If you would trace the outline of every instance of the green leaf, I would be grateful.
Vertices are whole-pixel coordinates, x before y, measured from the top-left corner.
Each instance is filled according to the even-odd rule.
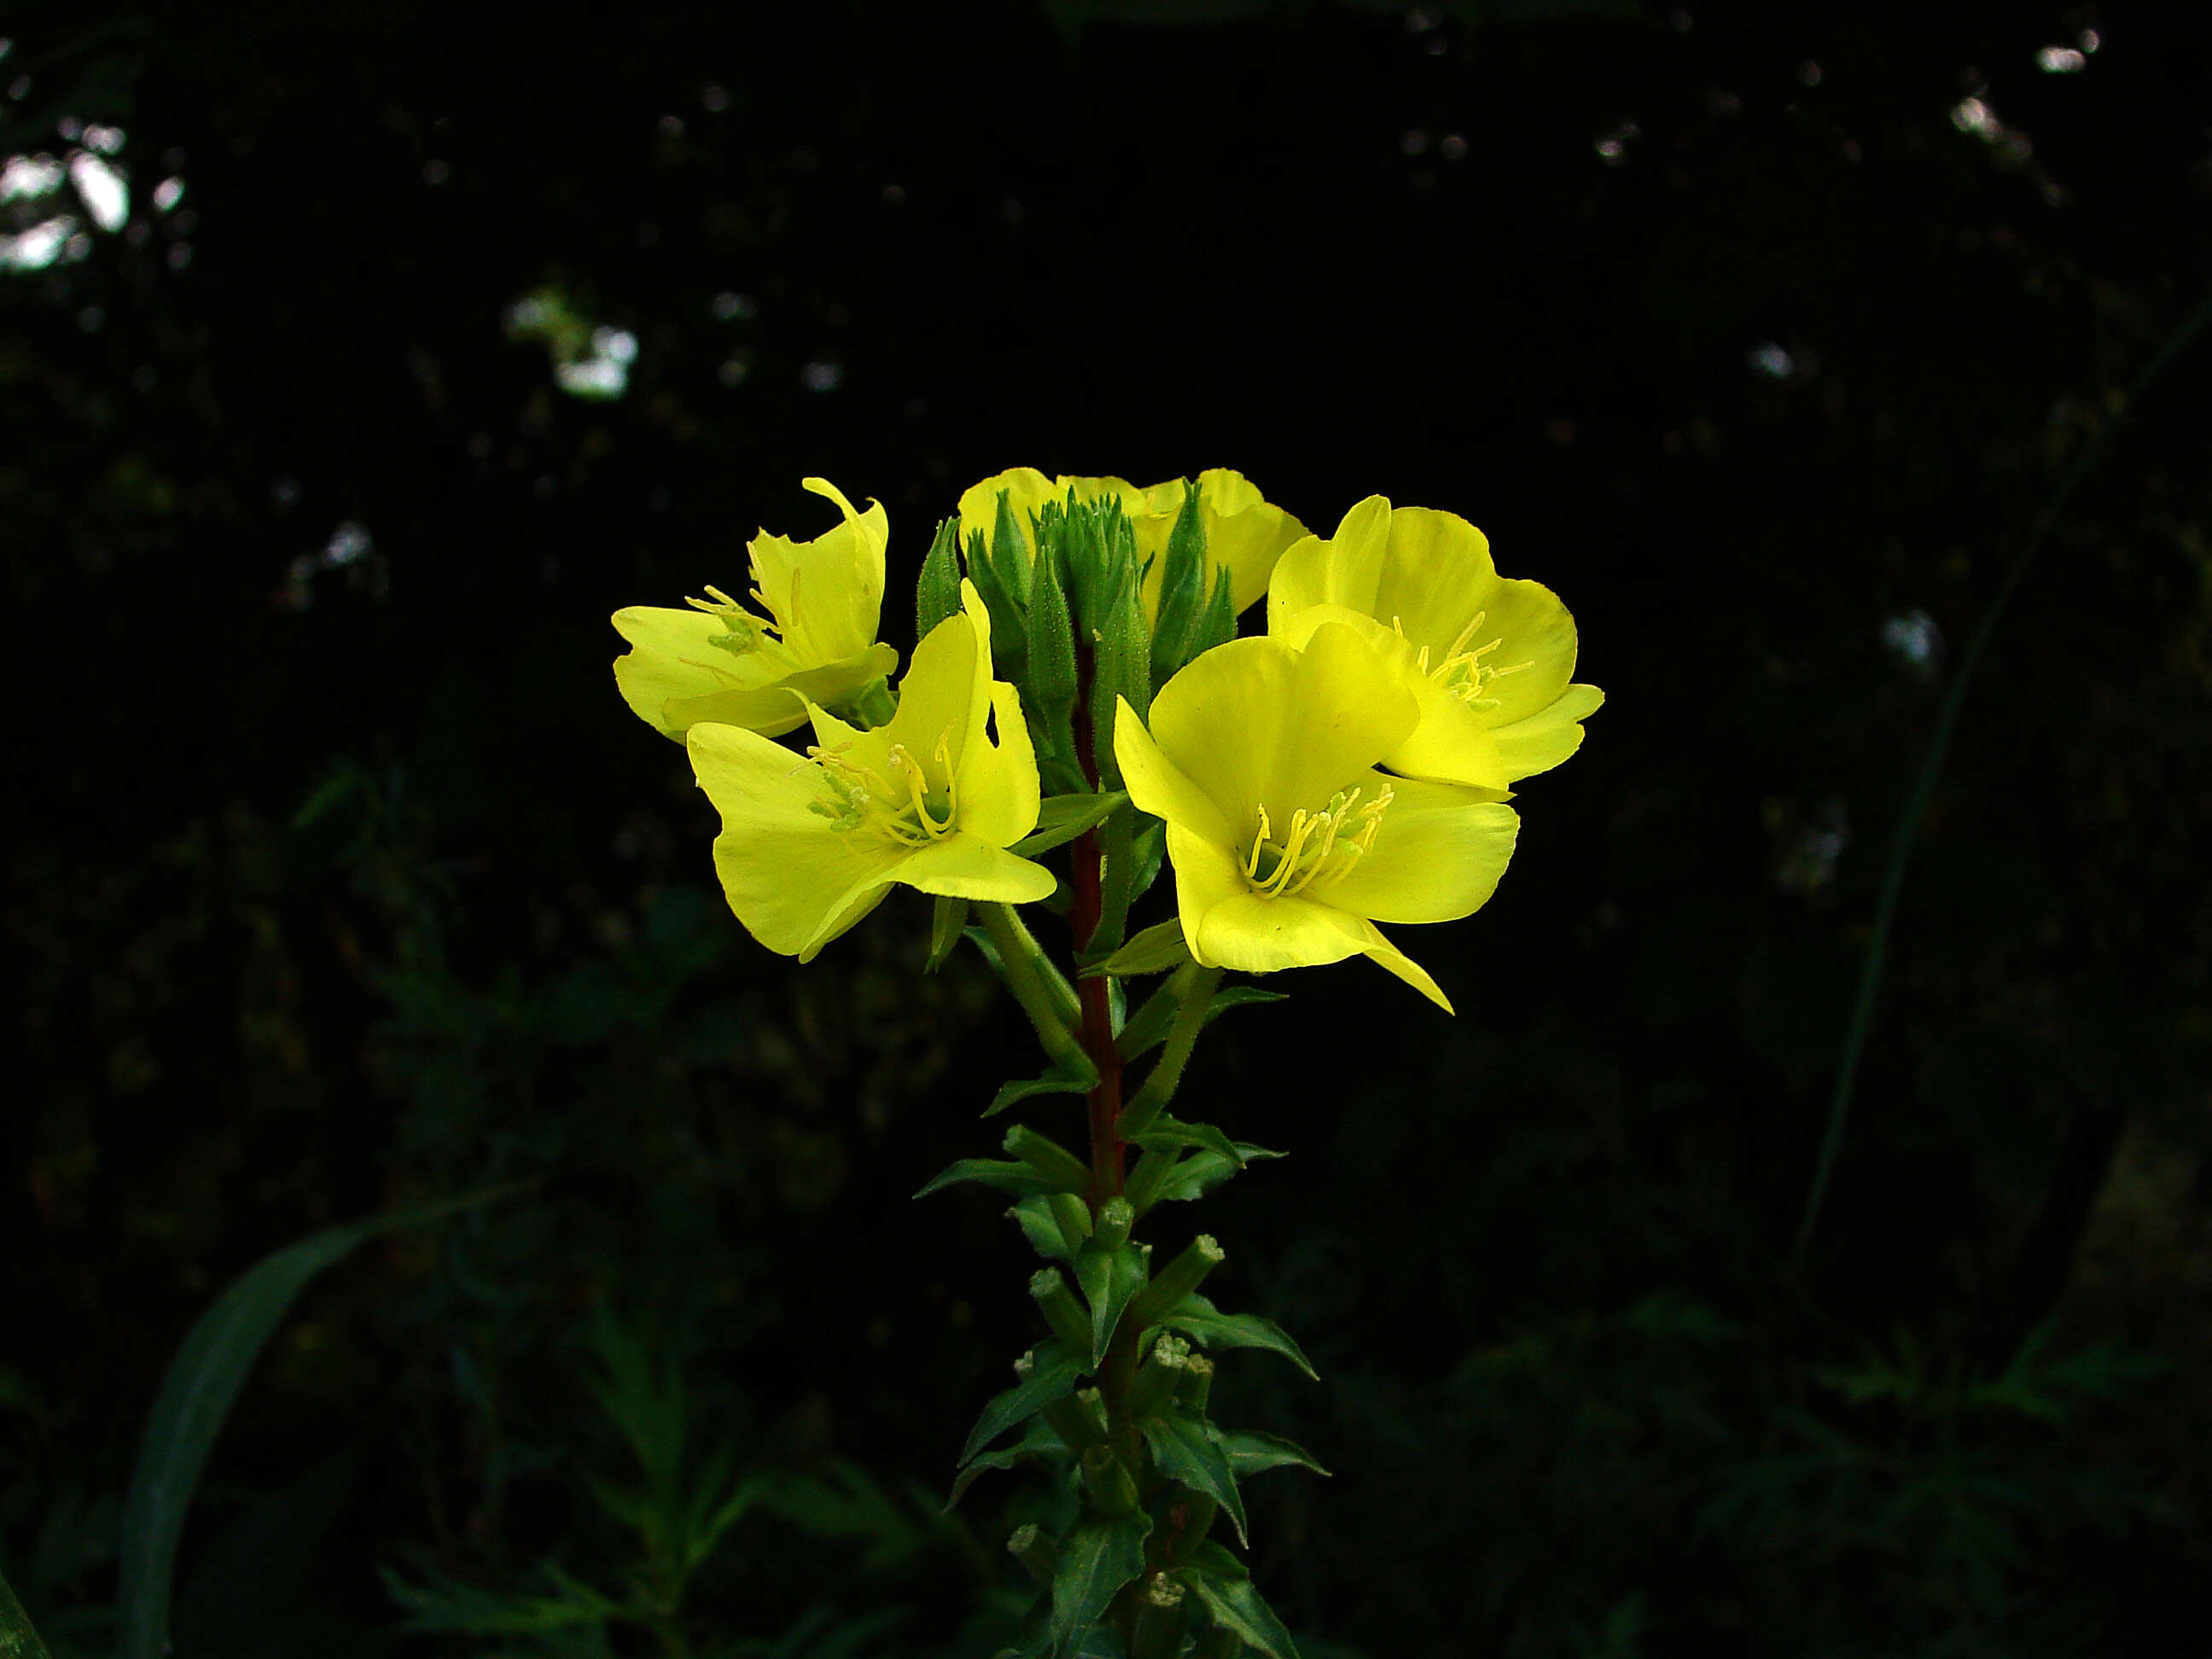
[[[1129,1137],[1130,1142],[1148,1150],[1155,1146],[1185,1146],[1202,1149],[1225,1161],[1234,1170],[1243,1169],[1247,1155],[1216,1126],[1207,1123],[1188,1123],[1161,1112],[1143,1128]],[[1285,1155],[1256,1148],[1261,1157],[1278,1157]]]
[[[1094,1070],[1088,1078],[1056,1070],[1035,1079],[1009,1082],[1000,1087],[982,1115],[986,1118],[997,1115],[1024,1100],[1043,1094],[1054,1093],[1086,1094],[1098,1082]]]
[[[1022,1198],[1006,1212],[1019,1225],[1033,1248],[1048,1259],[1073,1264],[1074,1254],[1052,1208],[1050,1194],[1042,1193]]]
[[[1116,1039],[1116,1049],[1125,1060],[1133,1060],[1166,1038],[1176,1012],[1175,1000],[1164,985],[1154,993],[1128,1021]],[[1286,994],[1267,991],[1251,985],[1226,986],[1217,992],[1208,1006],[1204,1023],[1208,1025],[1230,1009],[1243,1006],[1285,1000]]]
[[[1293,1340],[1271,1322],[1254,1315],[1223,1315],[1203,1296],[1194,1291],[1158,1322],[1182,1331],[1208,1348],[1256,1348],[1275,1352],[1285,1358],[1316,1381],[1318,1374]]]
[[[1325,1477],[1329,1474],[1304,1449],[1286,1439],[1255,1431],[1224,1431],[1216,1429],[1214,1437],[1227,1457],[1233,1473],[1240,1479],[1275,1468],[1297,1466]]]
[[[1109,1343],[1128,1302],[1146,1284],[1148,1275],[1143,1249],[1127,1242],[1111,1249],[1096,1237],[1084,1241],[1075,1263],[1078,1283],[1091,1311],[1093,1367],[1102,1363]]]
[[[1034,1350],[1035,1367],[1030,1376],[988,1402],[971,1432],[959,1460],[963,1466],[1006,1430],[1036,1414],[1045,1404],[1073,1395],[1077,1379],[1087,1370],[1083,1355],[1066,1350],[1059,1342],[1048,1340]]]
[[[985,1471],[1013,1468],[1024,1458],[1065,1462],[1067,1456],[1066,1448],[1042,1417],[1033,1417],[1020,1441],[1012,1446],[977,1453],[957,1474],[942,1512],[951,1512],[971,1485]]]
[[[1217,1443],[1206,1422],[1182,1411],[1171,1409],[1165,1416],[1145,1419],[1140,1426],[1162,1475],[1217,1500],[1236,1527],[1240,1543],[1248,1543],[1245,1510],[1226,1452]]]
[[[1103,961],[1082,970],[1086,977],[1107,975],[1127,976],[1160,973],[1179,967],[1192,960],[1179,917],[1145,929]]]
[[[1009,850],[1027,857],[1059,847],[1097,826],[1127,801],[1126,792],[1115,790],[1054,795],[1042,800],[1036,828]]]
[[[1232,1142],[1242,1163],[1234,1162],[1212,1151],[1201,1151],[1183,1160],[1167,1176],[1152,1201],[1194,1200],[1235,1174],[1251,1160],[1279,1158],[1285,1154],[1249,1143]]]
[[[1022,1197],[1057,1189],[1025,1163],[971,1158],[957,1160],[929,1182],[914,1195],[917,1200],[949,1186],[963,1182],[977,1182]]]
[[[916,641],[926,638],[935,627],[961,609],[960,578],[957,561],[958,521],[957,517],[939,522],[918,578],[916,593]]]
[[[217,1434],[262,1349],[307,1284],[365,1241],[386,1231],[430,1221],[512,1193],[512,1187],[321,1231],[264,1257],[232,1283],[193,1325],[171,1362],[143,1427],[124,1510],[119,1556],[118,1659],[161,1659],[169,1648],[167,1627],[176,1556],[187,1509]]]
[[[1144,1542],[1152,1525],[1149,1516],[1140,1511],[1116,1518],[1092,1517],[1076,1526],[1060,1540],[1059,1559],[1052,1590],[1051,1633],[1056,1653],[1074,1654],[1079,1643],[1099,1622],[1117,1591],[1145,1572]]]
[[[1231,1630],[1252,1650],[1272,1659],[1298,1659],[1296,1649],[1280,1621],[1238,1565],[1237,1577],[1227,1576],[1194,1561],[1174,1575],[1202,1600],[1215,1626]],[[1200,1560],[1207,1559],[1202,1548]]]
[[[930,950],[924,971],[936,973],[960,942],[967,926],[969,903],[966,899],[939,896],[934,901]]]
[[[49,1654],[3,1576],[0,1577],[0,1659],[52,1659]]]

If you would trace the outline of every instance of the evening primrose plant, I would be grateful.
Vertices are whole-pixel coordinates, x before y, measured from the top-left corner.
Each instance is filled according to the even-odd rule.
[[[1446,992],[1382,929],[1467,917],[1493,893],[1516,844],[1510,787],[1567,758],[1601,695],[1575,681],[1575,624],[1548,588],[1498,576],[1481,532],[1453,514],[1364,501],[1324,540],[1225,470],[1151,487],[1015,469],[976,484],[938,528],[916,585],[916,649],[895,688],[896,652],[876,640],[888,525],[816,479],[844,521],[811,544],[763,535],[752,544],[755,612],[711,590],[689,611],[625,610],[614,621],[634,649],[615,665],[623,696],[650,726],[684,741],[698,781],[722,818],[713,861],[737,921],[768,949],[807,963],[902,886],[933,897],[931,969],[971,940],[1030,1018],[1044,1053],[1038,1074],[1006,1083],[983,1109],[1045,1120],[1063,1095],[1084,1099],[1082,1145],[1019,1121],[995,1158],[962,1158],[921,1192],[972,1183],[996,1191],[1042,1263],[1029,1283],[1042,1331],[967,1436],[951,1501],[984,1472],[1020,1468],[1042,1475],[1054,1500],[1007,1540],[1037,1592],[1006,1659],[1295,1659],[1293,1644],[1244,1565],[1243,1480],[1280,1466],[1319,1467],[1287,1440],[1216,1424],[1209,1403],[1218,1357],[1255,1349],[1313,1375],[1295,1340],[1264,1318],[1219,1310],[1203,1291],[1225,1252],[1206,1233],[1161,1256],[1134,1234],[1164,1202],[1194,1200],[1270,1152],[1194,1115],[1178,1091],[1200,1030],[1224,1007],[1276,996],[1223,978],[1367,957],[1449,1012]],[[1132,912],[1171,870],[1174,914],[1133,931]],[[1238,638],[1238,616],[1266,598],[1266,633]],[[1057,913],[1034,928],[1021,907]]]

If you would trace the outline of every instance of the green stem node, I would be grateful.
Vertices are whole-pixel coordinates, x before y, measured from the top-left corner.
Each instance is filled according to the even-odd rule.
[[[1083,1452],[1079,1462],[1082,1480],[1094,1504],[1105,1514],[1116,1517],[1133,1513],[1139,1504],[1138,1490],[1129,1472],[1109,1445],[1096,1444]]]
[[[1039,1270],[1030,1279],[1030,1291],[1055,1335],[1073,1351],[1086,1353],[1090,1352],[1091,1327],[1089,1319],[1057,1268],[1048,1267]]]

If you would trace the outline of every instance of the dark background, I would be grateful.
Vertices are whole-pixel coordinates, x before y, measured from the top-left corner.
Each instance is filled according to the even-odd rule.
[[[938,1166],[996,1143],[976,1110],[1030,1060],[1024,1028],[972,957],[922,980],[927,906],[899,900],[804,970],[746,940],[712,888],[712,816],[682,760],[616,696],[609,611],[739,581],[749,536],[825,528],[812,472],[890,512],[886,638],[910,646],[912,572],[963,487],[1011,465],[1152,481],[1228,465],[1322,532],[1367,493],[1462,512],[1574,609],[1604,708],[1577,758],[1524,788],[1522,850],[1486,911],[1402,939],[1458,1002],[1450,1021],[1364,963],[1287,975],[1203,1046],[1192,1079],[1232,1133],[1291,1151],[1207,1200],[1226,1304],[1271,1314],[1309,1346],[1321,1384],[1249,1357],[1224,1368],[1224,1415],[1297,1437],[1337,1473],[1255,1483],[1255,1571],[1316,1659],[1349,1656],[2199,1652],[2212,1376],[2206,1094],[2212,344],[2185,351],[2140,402],[2121,395],[2212,286],[2212,55],[2119,7],[1784,6],[1000,2],[975,7],[10,5],[0,68],[8,155],[65,155],[88,120],[118,128],[131,217],[104,230],[65,188],[0,204],[11,235],[68,211],[84,241],[0,278],[7,1097],[0,1124],[0,1562],[62,1656],[106,1650],[118,1502],[153,1390],[190,1321],[252,1260],[325,1224],[520,1180],[522,1194],[379,1241],[311,1288],[245,1392],[185,1537],[179,1655],[648,1652],[648,1634],[410,1637],[468,1589],[506,1607],[565,1571],[614,1592],[636,1547],[594,1495],[628,1456],[591,1380],[621,1351],[684,1379],[690,1434],[769,1483],[675,1617],[699,1654],[986,1654],[1013,1573],[997,1545],[1032,1500],[1006,1475],[934,1515],[967,1421],[1030,1334],[1026,1251],[987,1194],[907,1197]],[[1965,646],[2070,465],[2106,438],[1980,662],[1915,856],[1828,1205],[1792,1264],[1889,837]],[[556,376],[599,326],[635,340],[620,396],[574,396]]]

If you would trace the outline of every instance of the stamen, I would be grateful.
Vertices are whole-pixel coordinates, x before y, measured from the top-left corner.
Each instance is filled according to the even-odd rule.
[[[1322,811],[1295,810],[1286,837],[1276,844],[1264,808],[1260,809],[1258,830],[1243,865],[1247,879],[1255,890],[1270,897],[1290,896],[1339,878],[1371,849],[1394,792],[1386,783],[1373,800],[1362,803],[1363,787],[1335,793]],[[1264,878],[1261,873],[1263,862],[1267,867]]]

